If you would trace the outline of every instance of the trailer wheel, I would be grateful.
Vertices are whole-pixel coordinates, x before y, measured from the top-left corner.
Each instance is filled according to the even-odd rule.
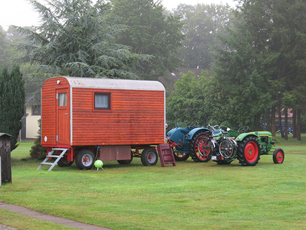
[[[280,148],[278,148],[274,150],[273,155],[273,162],[276,164],[282,164],[284,160],[284,153],[282,149]]]
[[[116,161],[120,164],[127,165],[125,164],[130,164],[132,162],[133,158],[133,152],[131,152],[131,159],[129,160],[118,160]]]
[[[259,155],[259,145],[256,137],[252,136],[247,136],[243,141],[239,142],[238,143],[238,150],[237,157],[242,166],[255,166],[258,162],[260,158]]]
[[[65,160],[63,156],[58,162],[58,166],[61,167],[67,167],[72,165],[73,163],[73,161],[67,161],[66,158]]]
[[[90,150],[86,149],[82,149],[76,156],[75,161],[78,168],[82,170],[85,169],[91,169],[93,167],[94,163],[95,156]]]
[[[208,162],[211,158],[210,153],[211,155],[211,146],[210,141],[205,132],[200,132],[193,136],[193,137],[190,142],[190,154],[194,161],[197,162]]]
[[[158,156],[156,150],[153,148],[148,148],[144,149],[141,155],[141,161],[144,166],[151,166],[156,165],[156,164],[158,160]]]

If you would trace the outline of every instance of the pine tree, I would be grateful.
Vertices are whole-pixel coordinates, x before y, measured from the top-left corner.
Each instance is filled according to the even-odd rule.
[[[260,129],[260,123],[262,118],[265,113],[271,106],[270,83],[269,81],[274,69],[273,65],[277,59],[277,54],[265,48],[268,46],[268,35],[266,30],[259,32],[262,25],[266,25],[266,29],[269,30],[268,24],[269,18],[264,10],[258,9],[256,5],[252,5],[250,9],[246,7],[245,12],[240,12],[236,14],[235,28],[231,30],[229,28],[227,36],[222,38],[223,47],[215,52],[214,66],[213,70],[215,71],[216,75],[214,80],[217,81],[220,88],[216,91],[222,95],[217,103],[223,111],[221,116],[228,120],[232,126],[236,127],[244,125],[248,125],[253,129]],[[256,11],[259,15],[265,15],[261,18],[261,22],[256,22],[250,23],[251,20],[249,11]]]
[[[1,71],[0,78],[0,111],[1,109],[0,117],[0,132],[8,133],[12,136],[11,141],[11,150],[15,149],[18,146],[16,145],[19,132],[22,126],[21,119],[24,114],[25,93],[24,90],[24,83],[20,69],[18,65],[14,65],[10,75],[6,67]]]

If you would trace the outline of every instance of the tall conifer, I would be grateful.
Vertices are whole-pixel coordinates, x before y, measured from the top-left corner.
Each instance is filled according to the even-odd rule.
[[[19,132],[22,127],[21,118],[23,117],[24,113],[25,94],[24,89],[24,83],[20,69],[18,65],[14,65],[10,75],[6,67],[1,71],[0,78],[0,111],[1,109],[0,116],[0,132],[8,133],[12,136],[11,141],[11,150],[15,149]]]

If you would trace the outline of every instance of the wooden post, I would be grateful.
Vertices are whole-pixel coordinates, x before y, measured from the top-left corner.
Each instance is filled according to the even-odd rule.
[[[0,157],[0,187],[2,184],[2,176],[1,163],[1,155]]]
[[[0,148],[1,166],[1,182],[3,181],[12,182],[11,171],[11,156],[10,139],[11,135],[4,133],[0,133]]]

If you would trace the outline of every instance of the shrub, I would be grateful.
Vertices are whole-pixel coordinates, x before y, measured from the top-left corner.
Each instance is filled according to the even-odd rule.
[[[35,140],[34,144],[31,148],[30,153],[32,159],[36,159],[41,160],[45,158],[46,157],[47,149],[48,148],[42,147],[41,142],[41,128],[40,129],[39,127],[38,135],[36,139]],[[41,123],[41,119],[38,120],[39,126],[40,127],[41,127]]]

